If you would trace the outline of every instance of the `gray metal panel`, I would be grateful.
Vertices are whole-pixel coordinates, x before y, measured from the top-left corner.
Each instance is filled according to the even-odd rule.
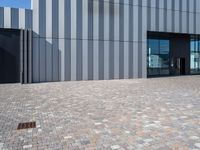
[[[99,69],[98,67],[99,71],[98,70],[99,73],[99,79],[102,80],[104,79],[104,53],[105,55],[104,50],[104,41],[99,41],[99,59],[98,57],[99,63],[98,61],[99,65]]]
[[[91,80],[93,79],[93,40],[92,42],[93,38],[93,1],[91,1],[89,0],[88,3],[88,79]]]
[[[199,8],[200,4],[200,1],[198,0],[196,0],[196,6],[198,6],[196,10],[197,13],[200,13],[200,6]]]
[[[78,70],[76,70],[77,78],[76,80],[82,80],[82,40],[77,40],[77,52],[76,56],[77,58],[76,59],[77,63],[76,61],[77,67],[76,69]]]
[[[60,0],[53,0],[52,3],[52,37],[54,38],[58,38],[58,29],[59,25],[58,27],[59,22],[59,18],[58,15],[59,17],[58,8],[59,10],[58,5],[58,1]]]
[[[133,78],[133,42],[129,42],[129,57],[128,55],[129,59],[129,67],[128,65],[129,69],[128,67],[129,73],[129,78]]]
[[[76,61],[77,57],[76,57],[77,55],[77,44],[76,46],[77,42],[76,40],[77,38],[77,0],[73,0],[72,2],[71,0],[71,80],[74,81],[77,79],[77,59]]]
[[[65,0],[64,7],[64,14],[61,14],[65,16],[63,18],[61,15],[61,19],[64,19],[64,30],[62,31],[61,32],[65,31],[64,32],[64,38],[71,39],[72,32],[73,32],[73,36],[76,36],[76,26],[78,25],[72,26],[71,27],[72,21],[73,19],[75,22],[77,17],[76,14],[77,9],[75,8],[71,8],[71,5],[72,1],[70,0]],[[74,4],[74,7],[76,7],[76,4]],[[72,17],[75,16],[75,18]],[[75,13],[72,12],[74,11]]]
[[[138,42],[134,42],[133,45],[133,76],[134,78],[138,78],[138,69],[139,71],[138,64],[138,59],[139,61],[138,54],[139,49],[138,45],[139,43]]]
[[[23,30],[20,30],[20,83],[22,84],[24,80],[23,79],[24,69],[23,65],[24,63],[24,59],[23,54],[24,56],[24,51],[23,44],[24,34]]]
[[[49,14],[45,16],[46,25],[45,23],[46,27],[45,26],[46,30],[46,40],[45,44],[46,51],[45,56],[46,54],[46,81],[53,81],[53,53],[52,55],[53,51],[52,40],[53,35],[52,31],[53,33],[53,26],[52,28],[53,23],[53,19],[52,15],[53,11],[53,1],[55,0],[48,0],[48,3],[46,3],[45,8],[46,12],[44,13]]]
[[[107,27],[105,26],[109,27],[109,21],[108,17],[109,15],[104,15],[104,13],[107,13],[108,14],[109,8],[108,9],[109,5],[108,3],[105,3],[105,7],[107,7],[106,11],[105,9],[104,11],[104,2],[100,1],[99,2],[99,30],[98,28],[99,32],[99,46],[98,51],[99,49],[99,54],[98,58],[99,62],[98,61],[99,66],[98,70],[99,74],[99,80],[103,80],[104,78],[104,39],[105,35],[108,36],[108,40],[109,38],[109,33],[104,33],[104,26]]]
[[[124,78],[127,79],[129,78],[129,5],[124,5]]]
[[[25,10],[25,28],[28,29],[32,29],[33,27],[33,21],[32,16],[33,18],[32,14],[32,11],[30,10]]]
[[[53,51],[52,42],[52,38],[46,38],[45,43],[46,44],[45,47],[46,51],[45,56],[46,54],[45,58],[46,56],[46,67],[45,65],[46,69],[46,81],[53,81],[53,67],[52,69],[53,65],[53,53],[52,55]]]
[[[65,15],[65,0],[59,0],[59,18],[58,16],[59,20],[59,41],[58,39],[59,47],[59,54],[60,66],[59,64],[60,68],[60,80],[62,81],[66,80],[65,75],[65,67],[66,69],[65,64],[65,39],[64,41],[65,33],[65,19],[64,21]]]
[[[0,28],[3,28],[4,26],[4,8],[0,7]]]
[[[98,52],[99,54],[99,48],[98,50],[99,46],[99,2],[97,1],[93,1],[93,59],[94,57],[93,62],[93,78],[94,80],[98,80],[99,76],[99,67],[98,63],[99,59],[98,54],[99,56]]]
[[[59,67],[60,69],[59,64],[59,60],[60,62],[59,58],[59,54],[58,43],[58,39],[53,39],[52,42],[52,57],[53,61],[52,59],[53,63],[53,67],[52,65],[53,69],[53,81],[59,81],[59,77],[60,73],[59,70],[60,72]]]
[[[32,67],[33,67],[32,64],[32,60],[33,62],[32,57],[33,59],[32,52],[32,41],[33,43],[32,34],[32,30],[29,30],[28,33],[28,66],[29,64],[28,69],[28,83],[32,83],[33,79],[32,78],[33,73],[32,70],[33,72]]]
[[[114,79],[114,56],[115,52],[114,47],[114,42],[113,41],[109,41],[109,56],[106,57],[109,57],[109,79]]]
[[[52,38],[52,34],[53,28],[52,30],[53,20],[53,15],[52,17],[53,9],[53,1],[55,0],[48,0],[48,1],[45,6],[47,7],[45,7],[46,11],[45,13],[49,15],[47,15],[43,18],[46,22],[45,26],[46,25],[45,29],[46,27],[46,36],[44,37],[48,38]]]
[[[19,27],[19,9],[13,8],[11,8],[11,28],[13,28],[18,29]]]
[[[28,54],[28,42],[27,44],[28,40],[27,41],[28,37],[28,33],[27,30],[24,30],[24,34],[23,45],[24,56],[23,54],[24,59],[23,63],[24,69],[23,73],[24,71],[23,76],[24,74],[24,83],[27,84],[28,82],[28,56],[27,58]]]
[[[76,62],[76,68],[77,80],[82,80],[82,51],[83,47],[81,46],[83,46],[82,37],[82,21],[83,23],[82,18],[82,0],[77,0],[77,18],[76,16],[77,21],[76,19],[77,25],[77,36],[76,34],[77,40],[77,47]]]
[[[85,0],[83,4],[82,5],[82,36],[83,42],[82,45],[83,43],[82,47],[83,45],[82,54],[82,78],[83,80],[87,80],[88,78],[88,0]]]
[[[33,65],[33,82],[37,82],[41,81],[39,79],[40,74],[39,76],[40,72],[39,74],[40,69],[39,71],[40,66],[40,62],[38,61],[40,61],[40,57],[39,52],[40,51],[39,46],[39,38],[33,38],[33,53],[32,51],[33,55],[33,63],[32,61]]]
[[[196,33],[199,34],[200,34],[200,26],[199,28],[200,22],[200,13],[197,13],[196,18]]]
[[[64,47],[65,45],[65,52],[64,57],[65,57],[64,62],[64,66],[65,68],[64,67],[65,71],[64,69],[65,73],[65,79],[66,81],[70,81],[71,79],[71,58],[72,60],[71,55],[71,40],[66,39],[62,42],[66,42],[65,43]]]
[[[65,36],[65,18],[64,20],[65,16],[65,0],[59,0],[59,10],[58,15],[59,13],[58,17],[59,21],[58,19],[59,24],[58,29],[59,27],[59,39],[63,39]]]
[[[33,5],[33,16],[32,14],[33,22],[33,37],[38,37],[39,35],[39,1],[41,0],[32,0],[33,2],[32,7]]]
[[[51,49],[54,45],[54,38],[58,38],[58,45],[59,51],[58,64],[54,64],[54,58],[50,59],[47,51],[44,57],[48,57],[48,62],[53,61],[51,64],[56,66],[59,65],[59,73],[55,75],[60,75],[59,80],[84,80],[121,78],[136,77],[146,77],[146,57],[147,23],[149,32],[151,31],[186,33],[190,30],[190,33],[200,33],[198,26],[199,22],[199,14],[193,14],[194,10],[199,12],[198,1],[191,0],[178,0],[174,1],[170,0],[141,0],[109,0],[100,1],[82,0],[51,0],[47,5],[47,1],[43,0],[34,0],[33,4],[34,32],[39,34],[39,36],[53,38],[51,42],[52,46],[46,47],[46,50]],[[44,69],[49,70],[47,64]],[[44,67],[39,66],[40,70]],[[51,76],[54,76],[54,70]],[[44,11],[47,13],[42,13]]]
[[[39,36],[45,38],[46,36],[46,17],[50,15],[48,14],[46,14],[46,7],[45,7],[47,3],[46,4],[46,0],[39,0]]]
[[[40,61],[39,59],[40,63],[40,82],[45,82],[46,80],[46,39],[44,38],[40,38],[39,41],[40,41],[39,45],[39,49]]]
[[[123,79],[124,77],[124,42],[119,42],[119,79]]]

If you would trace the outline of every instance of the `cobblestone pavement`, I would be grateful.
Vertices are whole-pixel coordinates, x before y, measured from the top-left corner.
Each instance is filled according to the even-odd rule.
[[[0,85],[0,149],[58,149],[81,150],[133,150],[137,149],[146,150],[156,149],[161,150],[187,150],[189,149],[196,150],[200,149],[200,76],[188,76],[184,77],[176,77],[148,79],[123,80],[109,81],[91,81],[52,83],[47,83],[27,85],[13,84]],[[19,122],[36,121],[37,128],[32,129],[16,130]]]

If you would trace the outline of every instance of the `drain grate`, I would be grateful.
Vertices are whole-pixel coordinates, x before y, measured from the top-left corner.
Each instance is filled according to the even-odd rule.
[[[28,122],[24,123],[19,123],[18,126],[17,130],[26,129],[32,128],[36,128],[36,122]]]

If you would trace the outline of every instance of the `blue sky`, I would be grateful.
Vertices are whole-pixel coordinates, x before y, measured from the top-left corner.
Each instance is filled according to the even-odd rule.
[[[29,8],[27,9],[31,8],[31,0],[0,0],[0,6],[2,7],[6,7],[4,6],[8,7],[21,8]]]

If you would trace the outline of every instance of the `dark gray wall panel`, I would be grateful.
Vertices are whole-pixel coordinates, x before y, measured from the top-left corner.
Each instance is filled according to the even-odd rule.
[[[11,28],[16,28],[14,29],[19,28],[19,9],[13,8],[11,8]]]
[[[59,63],[60,59],[59,61],[59,54],[58,43],[58,39],[53,39],[52,42],[52,57],[53,61],[52,59],[53,63],[53,67],[52,65],[53,69],[53,76],[52,74],[53,78],[53,81],[59,81],[60,78],[58,77],[60,76]]]
[[[77,60],[76,64],[77,64],[76,68],[77,70],[76,71],[77,75],[77,79],[75,80],[82,80],[82,48],[83,50],[82,45],[82,40],[77,40],[77,56],[76,54],[77,57],[76,62]]]
[[[39,74],[40,70],[39,70],[40,68],[40,59],[39,50],[40,52],[39,43],[39,38],[33,38],[33,82],[39,82],[40,80],[40,72]]]
[[[52,39],[46,39],[46,44],[45,46],[46,52],[45,56],[46,54],[45,58],[46,56],[46,67],[45,65],[46,69],[46,81],[51,82],[49,81],[53,81],[53,67],[52,69],[53,65],[53,51],[52,53],[53,49],[52,51],[53,45],[52,47],[53,42],[52,44]]]
[[[109,79],[114,79],[114,52],[115,54],[114,47],[114,43],[115,42],[111,41],[109,43]]]
[[[44,38],[40,38],[39,41],[39,51],[40,49],[39,53],[40,57],[38,58],[40,58],[39,63],[40,61],[40,72],[39,70],[40,74],[40,82],[44,82],[47,81],[46,78],[46,69],[47,71],[46,64],[46,39]]]
[[[65,78],[63,78],[67,81],[70,81],[71,79],[71,40],[66,39],[62,41],[65,42],[65,52],[64,67],[63,65],[65,73]]]
[[[3,28],[4,26],[4,8],[0,7],[0,27]]]

